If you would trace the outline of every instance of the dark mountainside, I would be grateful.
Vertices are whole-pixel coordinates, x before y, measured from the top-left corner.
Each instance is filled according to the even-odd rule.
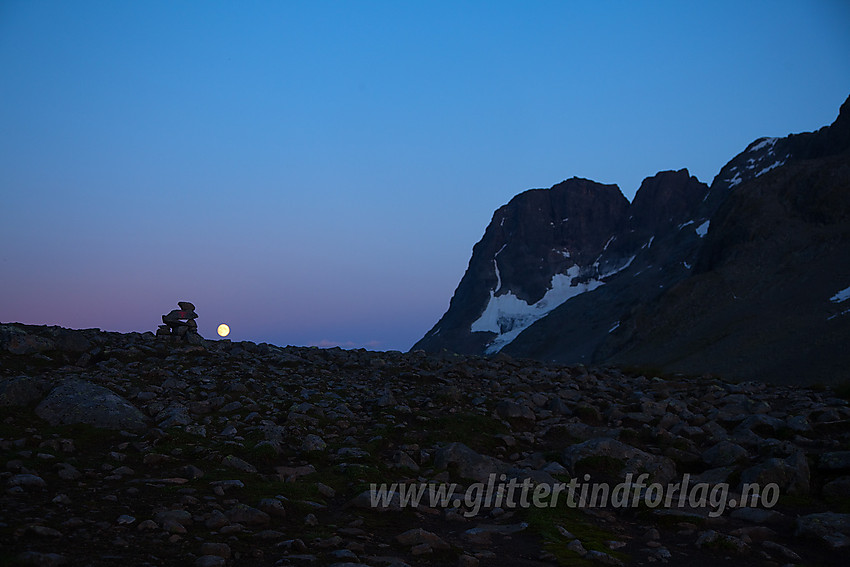
[[[446,314],[413,348],[471,354],[507,353],[512,356],[569,363],[608,364],[690,374],[715,373],[726,378],[791,383],[836,383],[850,379],[850,355],[843,345],[850,343],[850,302],[835,296],[850,285],[850,98],[833,124],[816,132],[756,140],[723,167],[709,187],[689,175],[687,170],[662,172],[644,181],[630,204],[616,187],[573,178],[546,190],[525,191],[497,210],[481,241],[475,245],[470,263]]]
[[[754,383],[732,384],[713,377],[657,377],[508,358],[287,347],[246,342],[187,340],[176,334],[128,333],[2,324],[0,338],[0,565],[136,566],[529,567],[668,564],[713,567],[720,563],[769,567],[792,564],[845,566],[850,534],[850,405],[828,390]],[[428,502],[402,508],[399,491],[382,505],[372,505],[373,483],[444,487],[458,482],[457,495],[495,475],[544,490],[568,482],[605,482],[612,488],[643,473],[660,487],[688,482],[687,499],[651,504],[650,491],[634,494],[639,506],[568,505],[566,491],[557,503],[520,497],[475,508],[474,502]],[[741,506],[744,485],[763,487],[762,499]],[[727,487],[728,499],[711,495]]]

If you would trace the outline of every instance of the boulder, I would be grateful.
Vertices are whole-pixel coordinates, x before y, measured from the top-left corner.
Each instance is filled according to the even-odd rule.
[[[741,485],[756,483],[763,487],[768,484],[773,483],[777,484],[781,492],[786,494],[801,495],[808,494],[810,489],[810,470],[804,453],[798,451],[786,459],[771,458],[759,464],[744,470],[741,475]]]
[[[54,341],[48,338],[28,333],[23,329],[15,325],[0,325],[0,348],[4,349],[13,354],[22,355],[34,354],[54,350],[56,349]]]
[[[801,536],[812,537],[822,541],[832,548],[842,548],[850,546],[850,514],[841,514],[830,512],[825,512],[806,515],[798,518],[796,525],[796,535]]]
[[[820,470],[834,471],[843,470],[850,470],[850,451],[835,451],[821,454],[818,466]]]
[[[587,458],[596,457],[608,457],[625,462],[620,474],[624,475],[630,472],[634,474],[649,473],[652,481],[664,484],[672,481],[676,476],[676,467],[673,461],[666,457],[651,454],[611,438],[603,437],[589,440],[569,447],[563,453],[563,464],[575,474],[575,465]]]
[[[720,441],[702,453],[702,461],[714,468],[719,467],[729,466],[746,459],[748,455],[748,451],[740,445],[727,441]]]
[[[268,524],[270,520],[269,514],[253,507],[241,503],[228,510],[225,514],[230,521],[248,526],[260,526]]]
[[[437,450],[434,463],[437,470],[445,469],[452,465],[456,467],[457,474],[463,478],[484,482],[488,480],[491,474],[499,473],[508,468],[506,463],[494,458],[480,454],[462,443],[454,442]]]
[[[822,489],[822,496],[829,498],[840,498],[845,499],[850,498],[850,476],[842,476],[825,484]]]
[[[70,379],[63,382],[51,391],[48,395],[36,408],[36,414],[53,425],[81,423],[108,429],[142,430],[147,428],[148,420],[145,415],[124,398],[104,387],[80,380]]]
[[[498,417],[505,420],[522,419],[531,421],[535,421],[535,415],[531,408],[524,404],[517,403],[510,400],[503,400],[496,405],[495,412]]]
[[[407,546],[414,546],[424,544],[428,545],[433,549],[441,550],[450,549],[450,545],[441,538],[435,534],[420,528],[413,528],[396,536],[396,540],[401,544]]]
[[[25,376],[16,376],[18,377],[0,378],[0,407],[17,406],[26,406],[42,399],[49,389],[51,384],[47,380]]]

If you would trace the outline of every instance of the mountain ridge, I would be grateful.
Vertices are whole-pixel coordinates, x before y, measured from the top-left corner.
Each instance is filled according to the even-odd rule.
[[[412,349],[478,354],[500,353],[564,363],[612,363],[651,366],[666,370],[721,373],[734,379],[758,379],[767,359],[788,360],[789,341],[779,335],[805,332],[805,338],[823,334],[822,344],[838,345],[799,309],[787,309],[797,315],[784,332],[770,310],[782,308],[754,296],[747,306],[761,306],[750,314],[750,338],[765,330],[781,354],[746,363],[746,341],[735,346],[719,327],[695,334],[693,321],[674,315],[672,308],[703,313],[702,307],[690,307],[680,298],[682,283],[715,271],[717,293],[697,293],[707,312],[730,310],[725,323],[737,328],[736,318],[752,311],[722,302],[718,290],[738,288],[722,279],[768,268],[762,254],[778,265],[801,247],[809,253],[798,261],[799,270],[817,272],[820,283],[809,287],[821,294],[815,302],[800,289],[801,272],[768,273],[789,280],[781,285],[748,280],[776,302],[798,301],[831,318],[827,299],[850,283],[850,274],[828,269],[830,262],[846,262],[842,252],[850,236],[846,213],[850,199],[850,176],[846,173],[850,143],[850,97],[833,123],[816,131],[777,138],[757,138],[722,167],[709,186],[690,175],[687,169],[660,172],[644,180],[630,204],[617,187],[573,178],[545,190],[523,191],[497,210],[472,254],[468,268],[444,316]],[[845,377],[840,356],[823,354],[841,364],[818,364],[818,371],[802,381],[832,381]],[[796,362],[774,374],[777,381],[792,381],[802,364]],[[672,340],[691,335],[686,354],[668,350]],[[702,349],[719,359],[738,359],[738,364],[719,363],[694,354]],[[565,200],[574,204],[571,216],[557,217]],[[784,236],[783,227],[793,227],[797,237]],[[785,286],[795,290],[770,294],[769,290]],[[850,338],[840,320],[838,336]],[[684,365],[679,358],[693,359]]]

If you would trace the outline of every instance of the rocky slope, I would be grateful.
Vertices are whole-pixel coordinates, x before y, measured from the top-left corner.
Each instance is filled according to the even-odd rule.
[[[816,132],[756,140],[722,169],[709,188],[684,171],[660,173],[645,180],[630,204],[615,186],[602,186],[591,181],[572,179],[546,190],[526,191],[498,210],[473,252],[468,269],[454,295],[447,313],[413,348],[474,354],[501,353],[560,362],[614,363],[696,373],[715,372],[730,378],[798,382],[837,382],[848,379],[848,357],[839,346],[850,338],[847,304],[832,299],[850,284],[850,257],[850,171],[850,99],[833,124]],[[573,204],[568,215],[565,203]]]
[[[286,347],[221,340],[190,345],[148,333],[123,334],[7,324],[0,328],[0,563],[35,565],[443,565],[633,565],[650,564],[843,565],[850,536],[850,406],[828,390],[751,383],[729,384],[714,378],[661,377],[513,359],[505,355],[487,357]],[[779,502],[746,507],[695,502],[684,505],[512,507],[493,503],[475,511],[462,502],[402,508],[396,496],[373,508],[370,498],[371,482],[471,486],[495,474],[548,487],[577,478],[614,483],[643,472],[665,486],[691,474],[692,482],[729,483],[732,499],[745,483],[777,483]]]

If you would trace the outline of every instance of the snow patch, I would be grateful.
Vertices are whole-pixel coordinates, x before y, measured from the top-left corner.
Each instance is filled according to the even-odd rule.
[[[751,152],[757,151],[768,146],[773,146],[777,142],[779,138],[775,137],[771,138],[766,138],[754,146],[750,148]]]
[[[768,172],[775,168],[782,166],[786,162],[783,160],[775,162],[771,165],[764,168],[757,173],[756,172],[755,177],[759,177],[763,174]]]
[[[688,221],[688,222],[678,225],[678,230],[680,230],[689,225],[694,224],[694,221],[692,220]]]
[[[642,246],[641,249],[650,248],[654,240],[654,236],[652,236],[649,241]]]
[[[609,329],[608,333],[610,334],[620,326],[620,321],[618,321]]]
[[[846,314],[850,313],[850,308],[839,313],[834,314],[828,317],[827,320],[831,320],[841,316],[848,315]]]
[[[484,312],[470,327],[471,332],[493,332],[497,335],[484,351],[489,355],[498,352],[532,324],[569,299],[603,285],[603,282],[593,279],[583,283],[573,283],[580,276],[580,266],[574,265],[568,269],[566,274],[555,274],[552,278],[549,289],[542,299],[533,304],[529,304],[510,292],[497,296],[494,290],[490,292],[490,298]]]
[[[710,223],[710,220],[707,220],[701,224],[695,230],[697,234],[700,238],[705,237],[708,231]]]
[[[603,279],[619,272],[626,269],[633,261],[636,257],[636,255],[631,256],[624,264],[615,267],[610,269],[606,272],[602,273],[600,270],[600,264],[599,259],[601,258],[601,254],[596,260],[592,266],[592,268],[596,271],[598,275],[596,277],[599,279]]]
[[[740,173],[736,173],[734,177],[730,179],[726,180],[729,185],[730,188],[734,187],[741,183],[742,183],[743,179],[741,178]]]
[[[850,299],[850,286],[840,291],[830,298],[830,302],[831,301],[835,303],[839,303]]]
[[[495,292],[498,292],[502,286],[500,273],[497,261],[498,255],[503,251],[507,244],[506,243],[498,250],[494,256],[493,262],[494,266],[494,269],[497,281],[495,289]]]

